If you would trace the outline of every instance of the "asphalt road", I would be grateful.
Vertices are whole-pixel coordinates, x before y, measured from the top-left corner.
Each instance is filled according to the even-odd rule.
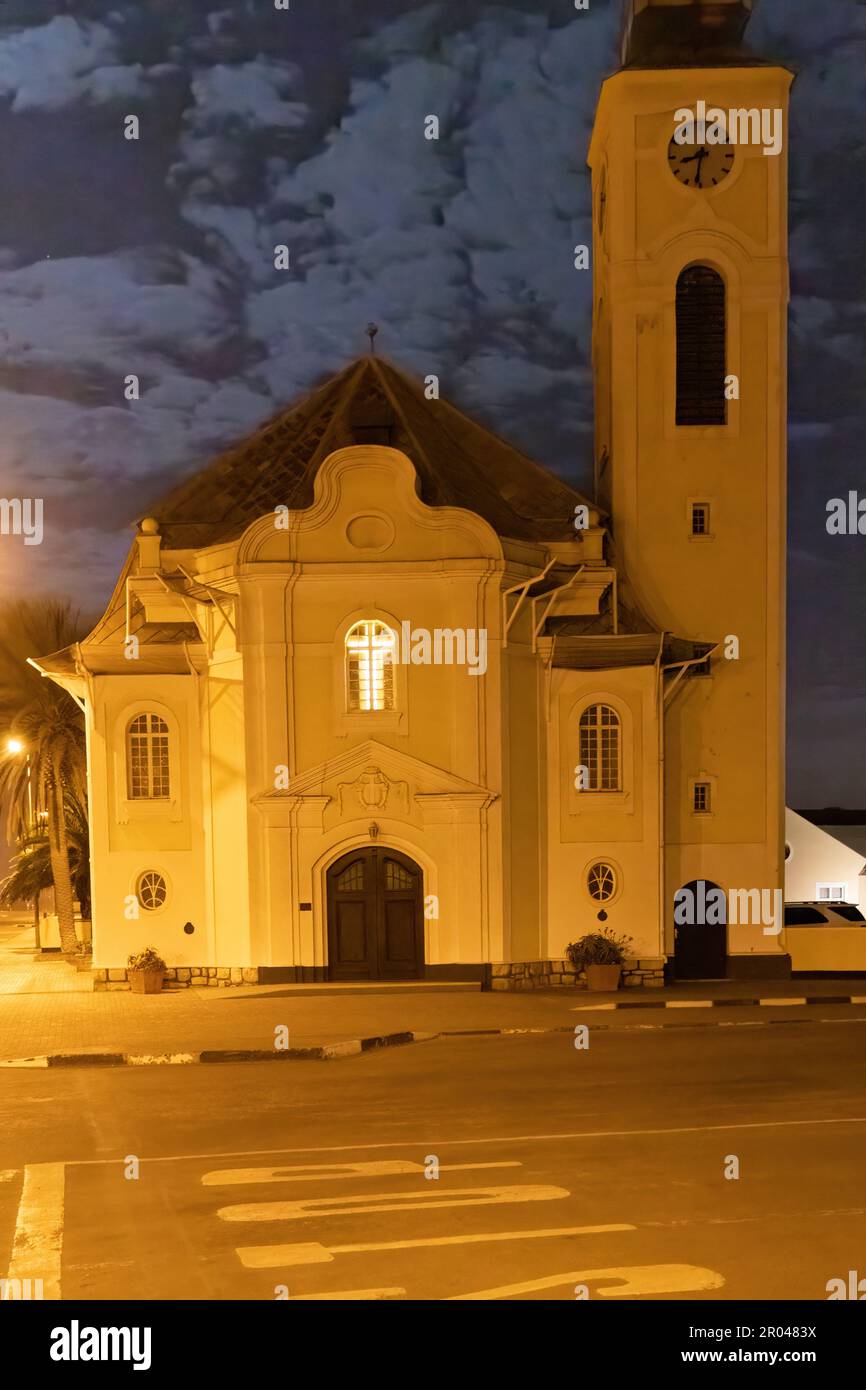
[[[591,1298],[825,1300],[827,1281],[866,1268],[866,1025],[845,1019],[833,1024],[596,1033],[582,1052],[568,1034],[440,1040],[339,1062],[4,1073],[0,1079],[4,1120],[0,1137],[0,1273],[44,1278],[47,1297],[143,1299],[514,1298],[573,1300],[582,1286]]]

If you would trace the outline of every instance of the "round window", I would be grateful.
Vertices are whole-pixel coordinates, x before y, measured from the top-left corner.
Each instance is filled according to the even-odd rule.
[[[167,886],[165,878],[158,871],[146,871],[140,875],[137,885],[136,895],[142,908],[148,911],[154,911],[164,906],[167,898]]]
[[[792,850],[790,844],[786,842],[785,845],[784,856],[786,861],[790,859],[792,855]]]
[[[613,869],[608,863],[600,862],[595,864],[589,869],[587,877],[587,885],[590,896],[596,901],[602,902],[607,901],[613,897],[616,890],[616,877]]]

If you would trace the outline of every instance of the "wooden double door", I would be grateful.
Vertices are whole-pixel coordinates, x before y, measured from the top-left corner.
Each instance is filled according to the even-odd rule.
[[[329,979],[346,981],[418,979],[424,976],[423,874],[419,866],[406,856],[389,848],[368,846],[351,852],[334,863],[327,872],[327,902]]]

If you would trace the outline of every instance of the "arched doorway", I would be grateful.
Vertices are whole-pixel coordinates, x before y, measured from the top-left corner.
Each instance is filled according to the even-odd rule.
[[[424,976],[423,874],[421,868],[403,853],[381,846],[363,846],[341,857],[326,871],[329,979],[347,981],[417,979]]]
[[[721,979],[726,977],[727,961],[727,899],[724,890],[710,880],[692,880],[681,887],[674,896],[674,974],[677,979]]]

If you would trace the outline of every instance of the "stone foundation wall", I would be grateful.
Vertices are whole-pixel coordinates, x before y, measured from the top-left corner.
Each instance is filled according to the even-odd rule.
[[[166,970],[163,989],[182,989],[192,987],[227,987],[259,983],[259,967],[232,968],[226,967],[171,967]],[[130,990],[127,968],[98,968],[93,970],[94,991]]]
[[[518,962],[493,964],[491,986],[494,991],[507,991],[556,988],[586,988],[585,974],[567,960],[548,960],[544,961]],[[664,983],[664,958],[629,960],[624,963],[621,983],[625,987],[662,987]]]

